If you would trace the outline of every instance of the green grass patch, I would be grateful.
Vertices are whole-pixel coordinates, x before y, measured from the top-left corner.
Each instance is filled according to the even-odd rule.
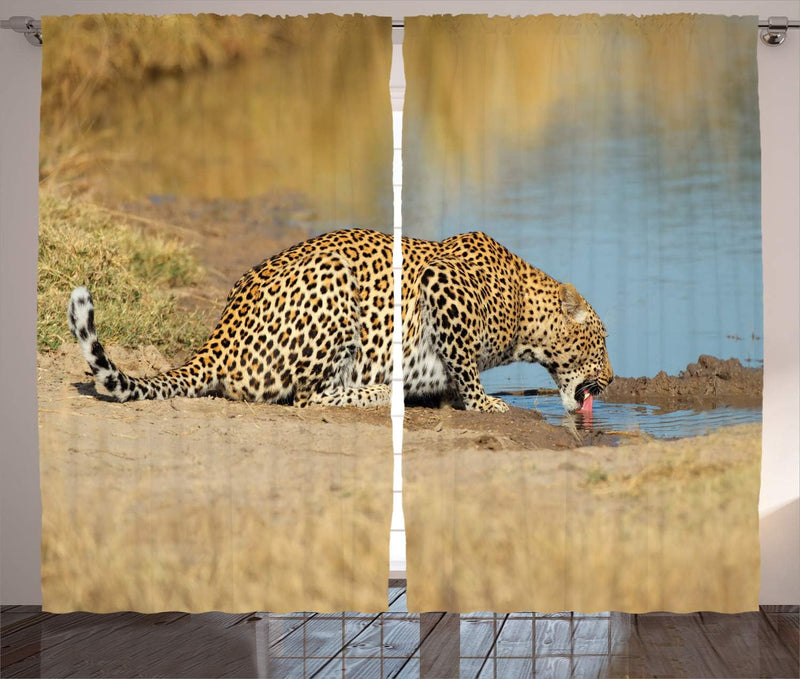
[[[604,483],[608,481],[608,475],[606,471],[598,465],[588,470],[586,482],[591,485],[597,484]]]
[[[180,311],[170,288],[188,286],[198,282],[203,272],[196,260],[182,243],[161,237],[148,235],[110,215],[99,206],[44,194],[40,199],[37,344],[40,351],[56,348],[72,338],[67,326],[66,311],[69,296],[73,288],[84,284],[93,295],[98,333],[102,342],[130,347],[153,344],[167,354],[196,347],[206,338],[207,330],[202,314]]]

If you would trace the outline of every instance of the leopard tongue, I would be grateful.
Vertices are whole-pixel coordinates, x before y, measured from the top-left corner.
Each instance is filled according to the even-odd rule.
[[[584,413],[591,413],[593,405],[593,397],[591,394],[587,394],[580,408],[575,412]]]

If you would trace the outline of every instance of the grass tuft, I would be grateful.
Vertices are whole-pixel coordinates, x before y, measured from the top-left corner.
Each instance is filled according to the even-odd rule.
[[[51,350],[72,339],[67,326],[66,309],[70,293],[75,286],[85,285],[92,293],[95,303],[98,332],[102,342],[132,347],[151,343],[167,354],[197,347],[206,336],[207,330],[202,315],[179,310],[170,288],[188,286],[198,281],[202,272],[196,260],[181,243],[155,236],[146,236],[130,225],[118,220],[99,207],[73,199],[44,194],[40,196],[38,307],[37,343],[40,351]]]
[[[599,466],[595,466],[587,471],[587,475],[586,482],[591,485],[595,484],[604,483],[608,481],[608,474],[603,468]]]

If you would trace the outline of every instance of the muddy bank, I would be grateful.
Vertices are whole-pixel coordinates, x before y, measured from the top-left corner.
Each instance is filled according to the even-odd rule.
[[[652,378],[642,377],[634,378],[616,377],[601,398],[607,402],[630,403],[643,403],[668,407],[682,407],[689,406],[705,409],[725,405],[741,407],[761,406],[763,389],[763,369],[744,367],[738,359],[731,358],[726,360],[707,355],[701,355],[696,363],[689,364],[686,369],[677,375],[667,375],[663,370]]]
[[[506,413],[486,413],[457,410],[448,407],[442,408],[406,407],[404,419],[404,440],[423,447],[461,449],[474,449],[488,451],[549,449],[558,450],[590,445],[609,446],[619,443],[620,437],[599,431],[579,428],[565,415],[563,427],[547,423],[538,411],[512,407]]]
[[[312,442],[320,426],[343,433],[357,422],[392,430],[389,407],[364,409],[315,407],[302,410],[288,406],[234,402],[219,398],[175,399],[172,405],[159,402],[115,403],[96,389],[77,345],[66,343],[57,351],[39,355],[38,376],[40,407],[52,407],[54,399],[93,415],[107,423],[130,418],[133,413],[157,415],[159,421],[189,418],[199,427],[210,432],[221,427],[227,428],[231,417],[252,418],[255,423],[266,417],[272,427],[282,428],[285,423],[301,421],[308,426],[308,442]],[[512,407],[507,413],[481,413],[456,410],[451,407],[407,407],[404,416],[405,441],[424,447],[500,451],[509,450],[570,449],[582,446],[610,446],[641,439],[637,434],[621,432],[610,433],[582,426],[581,418],[564,417],[560,423],[549,423],[538,411]],[[762,370],[745,368],[735,359],[725,360],[702,356],[677,377],[661,373],[653,378],[616,378],[602,398],[609,402],[654,404],[667,410],[688,407],[705,409],[723,405],[750,407],[761,405]],[[122,370],[134,376],[151,375],[181,364],[179,358],[167,359],[153,346],[128,349],[112,345],[108,353]],[[251,432],[243,432],[241,443],[245,444]],[[228,430],[236,443],[237,432]]]
[[[92,425],[113,430],[115,421],[122,423],[138,416],[141,435],[148,436],[175,420],[191,420],[191,425],[210,432],[223,428],[227,430],[232,443],[246,445],[252,441],[252,431],[243,429],[239,434],[229,426],[231,418],[241,418],[258,422],[269,421],[269,426],[291,430],[291,441],[306,437],[310,445],[318,435],[318,428],[323,427],[328,434],[344,435],[355,423],[373,425],[391,433],[390,407],[357,409],[350,408],[314,407],[303,409],[279,405],[236,402],[221,398],[207,397],[194,399],[180,398],[165,402],[153,401],[119,404],[97,390],[77,345],[65,343],[59,350],[38,355],[38,384],[40,409],[75,408],[98,420]],[[407,407],[405,411],[404,430],[414,433],[415,440],[437,442],[455,448],[474,447],[488,451],[511,449],[565,449],[585,445],[615,445],[619,438],[598,432],[548,424],[538,412],[517,408],[498,414],[460,411],[449,408]],[[151,375],[176,366],[180,362],[167,359],[153,346],[130,349],[111,345],[108,354],[121,369],[133,376]],[[306,433],[298,433],[292,424],[301,421],[307,428]],[[72,431],[63,431],[65,446]]]

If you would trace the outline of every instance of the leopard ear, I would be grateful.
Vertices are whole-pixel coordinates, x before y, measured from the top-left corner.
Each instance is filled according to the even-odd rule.
[[[588,307],[586,302],[573,285],[569,283],[562,283],[559,288],[559,297],[561,302],[562,310],[569,319],[579,324],[586,321],[588,314]]]

